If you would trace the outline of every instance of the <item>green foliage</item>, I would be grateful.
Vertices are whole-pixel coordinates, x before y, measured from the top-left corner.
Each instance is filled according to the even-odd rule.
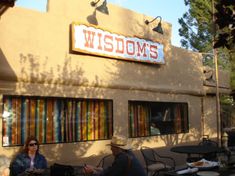
[[[215,2],[213,5],[215,6],[214,11],[214,15],[213,13],[212,4],[212,0],[184,0],[186,6],[190,6],[188,12],[184,13],[182,18],[179,18],[178,22],[182,26],[179,30],[179,35],[182,37],[181,44],[184,48],[195,50],[193,51],[207,52],[213,49],[212,43],[213,37],[215,34],[215,39],[216,41],[214,47],[216,48],[225,47],[229,50],[234,50],[235,48],[235,4],[234,0],[214,0]],[[215,17],[215,23],[213,18],[213,14]]]
[[[221,104],[226,105],[234,105],[234,101],[232,96],[226,95],[224,95],[220,97],[220,100]]]
[[[218,54],[217,54],[219,59],[218,62],[219,68],[221,69],[230,71],[231,70],[231,66],[229,58],[230,58],[229,52],[225,49],[221,48],[219,49],[218,50]],[[209,66],[213,68],[214,66],[213,54],[211,53],[207,53],[209,54],[203,54],[203,65],[205,66]]]
[[[215,23],[217,27],[216,42],[214,46],[215,48],[224,47],[225,47],[230,50],[234,50],[235,48],[235,1],[233,0],[220,0],[222,1],[218,1],[215,6],[216,10],[215,16],[216,18]]]
[[[231,15],[231,9],[234,8],[234,0],[214,0],[216,5],[216,9],[214,9],[217,14],[216,22],[218,23],[218,30],[216,30],[216,35],[214,35],[215,23],[213,23],[213,17],[212,0],[184,0],[185,5],[189,7],[188,11],[178,20],[181,27],[179,30],[179,34],[182,38],[181,43],[182,47],[196,51],[204,53],[212,53],[213,47],[213,37],[216,36],[217,42],[221,40],[224,42],[229,40],[229,43],[225,44],[223,43],[222,46],[227,46],[217,48],[218,58],[218,63],[219,67],[230,71],[232,68],[231,76],[231,80],[232,88],[235,88],[235,52],[231,53],[231,49],[227,45],[235,46],[234,41],[230,38],[226,38],[229,27],[234,26],[234,12],[232,17],[227,17],[226,14]],[[214,55],[210,54],[204,56],[203,61],[204,64],[213,67],[214,65],[212,57]],[[234,35],[235,30],[231,30],[231,35],[228,36]],[[218,38],[221,37],[221,39]]]
[[[229,54],[230,54],[230,58],[231,62],[230,61],[231,65],[231,86],[232,90],[235,90],[235,51],[230,51]]]
[[[191,49],[195,51],[206,52],[211,51],[212,47],[212,19],[211,21],[212,13],[211,2],[207,0],[196,0],[198,1],[190,0],[185,0],[185,5],[189,5],[189,11],[183,14],[183,17],[178,20],[181,26],[179,30],[179,34],[182,38],[181,43],[182,46],[188,49]]]
[[[234,39],[235,31],[234,32],[235,24],[234,17],[235,5],[234,0],[214,0],[216,5],[215,8],[216,23],[213,22],[213,17],[212,0],[184,0],[185,5],[189,7],[188,11],[185,13],[183,15],[178,21],[181,26],[179,30],[179,34],[182,38],[181,43],[182,47],[207,54],[203,54],[203,64],[214,68],[213,56],[212,52],[213,48],[213,39],[215,35],[216,43],[218,60],[218,64],[220,69],[222,68],[231,71],[231,86],[234,91],[235,89],[235,50],[234,52],[235,43]],[[223,96],[221,100],[221,104],[232,104],[233,102],[230,96]]]

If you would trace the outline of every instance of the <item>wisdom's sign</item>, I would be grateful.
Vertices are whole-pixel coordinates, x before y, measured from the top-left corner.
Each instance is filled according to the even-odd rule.
[[[135,37],[128,37],[121,35],[109,32],[95,27],[82,24],[72,23],[72,50],[75,51],[95,55],[103,56],[116,59],[121,59],[125,60],[141,62],[145,62],[157,64],[165,64],[163,49],[163,45],[159,43]]]

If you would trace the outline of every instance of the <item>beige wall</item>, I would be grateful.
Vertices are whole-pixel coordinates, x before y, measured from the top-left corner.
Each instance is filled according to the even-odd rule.
[[[0,25],[0,115],[2,111],[2,96],[7,94],[12,95],[24,95],[68,97],[113,99],[114,133],[128,134],[128,100],[164,101],[179,102],[187,102],[189,106],[189,120],[190,132],[184,134],[132,139],[135,150],[144,145],[161,148],[168,150],[170,146],[199,140],[201,136],[201,115],[202,104],[201,98],[207,94],[203,85],[204,74],[200,54],[171,46],[171,24],[163,22],[164,36],[151,31],[154,26],[145,26],[144,21],[154,17],[148,17],[142,14],[138,14],[132,11],[108,4],[110,15],[105,15],[97,12],[96,15],[100,28],[106,29],[127,36],[135,36],[160,42],[164,45],[164,50],[166,65],[155,65],[124,61],[80,54],[70,51],[70,23],[75,22],[88,23],[87,17],[93,13],[94,9],[87,0],[81,0],[77,1],[69,0],[50,0],[49,9],[48,13],[43,13],[16,7],[10,9],[1,16]],[[102,141],[82,142],[66,144],[56,144],[44,145],[41,147],[42,151],[47,157],[50,163],[57,161],[59,162],[75,164],[82,163],[88,157],[94,154],[99,156],[105,153],[110,153],[109,148],[105,146],[110,140]],[[18,147],[0,147],[0,156],[6,156],[10,158],[18,149]],[[208,127],[209,128],[215,128],[214,120]],[[207,104],[207,108],[211,109],[212,104]],[[2,129],[2,124],[0,120],[0,129]]]
[[[211,137],[216,137],[216,128],[210,128],[217,125],[216,116],[216,112],[215,108],[210,108],[212,107],[216,107],[216,101],[214,97],[215,96],[208,96],[203,98],[203,106],[204,122],[205,122],[203,126],[201,127],[204,129],[204,133],[205,135],[209,135]]]

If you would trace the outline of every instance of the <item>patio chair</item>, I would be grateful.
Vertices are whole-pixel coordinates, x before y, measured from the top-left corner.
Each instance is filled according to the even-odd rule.
[[[231,167],[235,167],[235,148],[234,148],[229,147],[225,148],[225,154],[227,158],[226,165],[227,163],[227,166]]]
[[[218,143],[209,139],[203,138],[203,140],[197,145],[205,146],[214,147],[218,147]],[[206,160],[215,161],[217,160],[217,156],[216,153],[208,153],[210,154],[206,154],[200,157],[202,157],[206,159]]]
[[[54,163],[55,164],[51,165],[49,169],[47,169],[46,173],[41,175],[50,176],[89,176],[92,174],[88,174],[84,173],[84,166],[78,165],[68,165],[64,164]]]
[[[54,163],[54,164],[50,166],[50,176],[74,176],[74,168],[70,165],[61,164],[57,163]]]
[[[228,130],[226,130],[227,136],[228,134],[227,138],[228,136],[227,141],[228,139],[227,143],[227,146],[225,148],[225,153],[227,157],[227,165],[230,167],[235,167],[235,130],[232,130],[231,128]]]
[[[235,153],[233,153],[228,156],[228,161],[227,165],[231,167],[235,168]]]
[[[208,139],[204,139],[197,145],[211,146],[213,146],[218,147],[218,143],[212,140]]]
[[[111,154],[104,156],[99,162],[97,166],[98,167],[102,167],[103,169],[107,168],[112,165],[114,158],[115,157]]]
[[[147,175],[151,174],[151,176],[155,176],[159,175],[160,172],[167,172],[175,169],[175,161],[173,158],[166,156],[162,156],[157,153],[154,149],[147,147],[141,147],[141,149],[140,149],[144,159],[146,166]]]

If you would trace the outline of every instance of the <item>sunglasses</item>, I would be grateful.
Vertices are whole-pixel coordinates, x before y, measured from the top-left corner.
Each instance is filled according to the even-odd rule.
[[[37,146],[39,144],[35,143],[30,143],[29,146]]]

